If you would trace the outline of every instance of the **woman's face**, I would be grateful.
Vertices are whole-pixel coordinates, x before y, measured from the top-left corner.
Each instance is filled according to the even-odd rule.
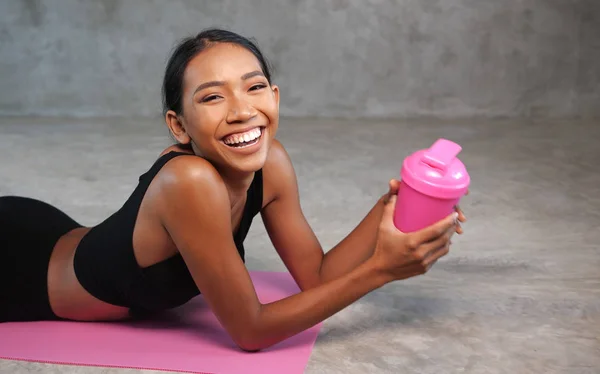
[[[168,124],[177,140],[184,144],[191,143],[195,153],[209,160],[219,169],[243,172],[253,172],[263,167],[270,147],[278,127],[279,113],[279,90],[277,86],[271,86],[263,74],[258,60],[251,52],[242,47],[232,44],[219,43],[208,48],[191,60],[186,69],[183,82],[182,99],[183,115],[179,116],[176,124]],[[167,115],[167,123],[172,123],[176,118],[173,112]]]

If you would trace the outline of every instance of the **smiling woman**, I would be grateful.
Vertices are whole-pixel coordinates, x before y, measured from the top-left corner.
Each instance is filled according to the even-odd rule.
[[[95,227],[83,227],[56,208],[37,200],[14,196],[0,197],[0,322],[58,319],[84,321],[117,320],[143,315],[179,306],[201,293],[223,326],[242,349],[252,351],[267,347],[313,326],[386,283],[422,274],[449,251],[451,235],[462,230],[456,220],[465,220],[460,211],[418,232],[407,234],[396,230],[392,218],[399,181],[390,181],[388,190],[352,232],[325,254],[302,212],[294,168],[282,144],[275,139],[279,123],[280,88],[273,84],[266,60],[252,41],[230,31],[211,29],[182,41],[169,59],[163,83],[164,120],[177,143],[163,151],[151,167],[140,176],[138,185],[121,208]],[[244,241],[254,217],[259,214],[262,218],[273,245],[301,290],[298,294],[267,304],[260,304],[244,262]]]
[[[176,48],[168,63],[163,85],[163,109],[167,124],[173,136],[180,144],[188,146],[196,154],[208,160],[218,168],[226,170],[232,168],[242,172],[255,171],[261,168],[266,159],[267,153],[278,127],[279,88],[272,84],[270,68],[264,56],[252,41],[228,31],[211,29],[184,41]]]

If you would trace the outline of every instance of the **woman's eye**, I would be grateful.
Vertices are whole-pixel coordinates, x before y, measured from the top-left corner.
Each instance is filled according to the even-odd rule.
[[[203,99],[202,98],[202,102],[207,102],[212,101],[219,98],[218,97],[217,95],[211,95],[209,96],[208,96]]]
[[[262,84],[257,84],[251,87],[250,89],[251,91],[261,89],[266,87],[266,85],[261,83]]]

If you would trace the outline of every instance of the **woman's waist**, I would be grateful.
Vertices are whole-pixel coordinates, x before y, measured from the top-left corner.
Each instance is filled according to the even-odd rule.
[[[48,280],[48,290],[51,306],[55,314],[62,318],[76,320],[112,320],[125,318],[128,314],[128,308],[121,307],[104,302],[91,294],[83,287],[75,273],[74,264],[74,258],[81,239],[92,229],[87,227],[73,229],[61,237],[55,245],[49,265]]]

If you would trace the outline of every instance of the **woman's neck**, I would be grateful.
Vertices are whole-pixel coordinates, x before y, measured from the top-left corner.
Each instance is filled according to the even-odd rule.
[[[219,172],[224,182],[229,193],[230,199],[233,203],[246,196],[247,192],[251,185],[255,175],[255,172],[243,172],[228,170],[226,171],[217,169]]]

